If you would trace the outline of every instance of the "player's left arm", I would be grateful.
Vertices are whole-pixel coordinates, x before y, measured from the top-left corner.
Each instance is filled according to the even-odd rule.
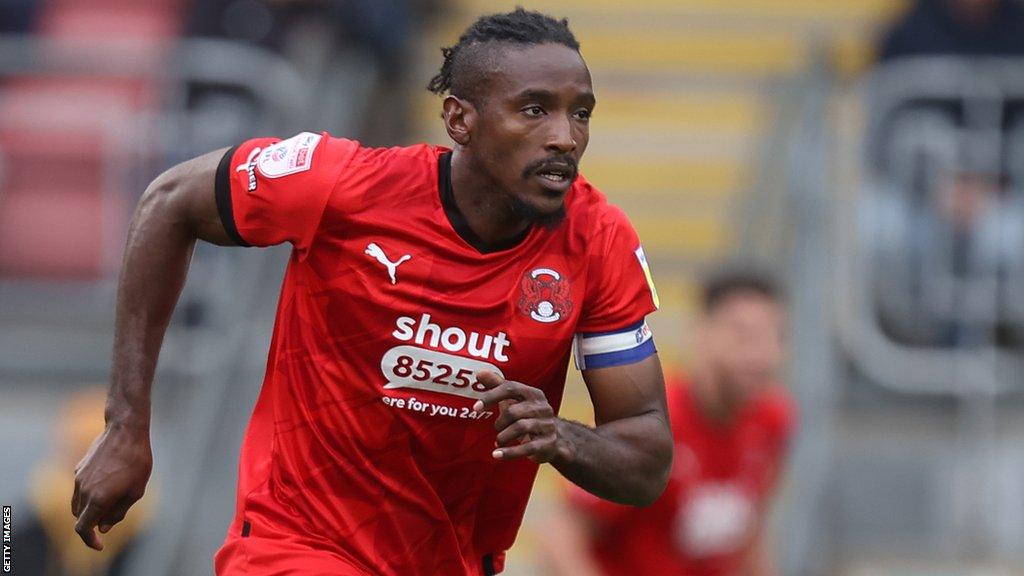
[[[660,363],[655,353],[636,363],[581,371],[593,403],[596,427],[560,420],[560,430],[570,448],[566,459],[553,463],[564,476],[582,488],[604,499],[623,504],[648,505],[661,495],[667,483],[672,461],[673,443],[666,406],[665,387]]]
[[[656,354],[652,354],[636,363],[582,371],[593,402],[597,425],[593,427],[558,418],[541,390],[521,383],[504,380],[490,371],[478,374],[479,381],[491,387],[476,405],[478,411],[497,404],[503,408],[495,424],[498,431],[495,457],[501,459],[529,457],[535,461],[550,463],[569,480],[599,497],[619,503],[639,506],[650,505],[660,496],[666,486],[672,460],[673,444],[667,413],[662,370]]]
[[[502,410],[495,424],[498,431],[495,457],[502,459],[529,457],[535,461],[551,463],[566,478],[592,494],[617,503],[642,506],[651,504],[664,492],[671,466],[673,442],[667,414],[664,380],[652,336],[644,318],[659,306],[647,261],[637,235],[622,210],[610,206],[597,215],[597,229],[587,249],[588,274],[585,295],[576,329],[575,356],[594,405],[596,426],[592,427],[558,418],[541,390],[522,383],[505,381],[493,373],[478,374],[478,379],[490,388],[475,408],[498,405]]]

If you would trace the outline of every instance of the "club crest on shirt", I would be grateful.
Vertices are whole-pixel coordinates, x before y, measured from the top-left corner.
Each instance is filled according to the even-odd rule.
[[[555,323],[570,313],[573,305],[571,299],[569,282],[556,271],[549,268],[538,268],[524,274],[520,284],[521,292],[518,302],[518,308],[520,312],[539,322],[546,323]]]

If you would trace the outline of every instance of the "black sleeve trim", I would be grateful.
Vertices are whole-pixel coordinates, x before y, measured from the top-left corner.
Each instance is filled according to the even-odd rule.
[[[215,180],[215,196],[218,213],[226,232],[238,245],[247,247],[252,245],[242,238],[236,226],[233,214],[232,200],[230,188],[230,168],[231,160],[238,146],[234,146],[228,150],[222,158],[217,168]]]

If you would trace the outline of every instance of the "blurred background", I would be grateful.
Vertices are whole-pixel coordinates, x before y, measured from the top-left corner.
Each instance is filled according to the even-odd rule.
[[[442,62],[440,52],[478,15],[520,5],[569,19],[593,74],[599,102],[582,172],[630,215],[644,242],[663,304],[651,321],[666,368],[685,368],[700,276],[723,262],[755,261],[776,272],[789,290],[792,354],[785,379],[802,417],[772,524],[782,574],[814,576],[999,576],[1024,574],[1024,8],[1015,0],[322,0],[0,0],[0,500],[48,558],[60,558],[69,574],[208,575],[233,510],[238,447],[260,384],[287,246],[265,251],[200,247],[162,353],[154,395],[155,474],[149,492],[103,559],[81,555],[68,507],[73,465],[102,426],[102,390],[109,370],[116,276],[132,207],[150,179],[175,162],[255,136],[325,130],[375,145],[428,141],[445,144],[437,100],[423,88]],[[506,574],[544,574],[538,552],[547,513],[559,497],[555,472],[544,469]],[[563,415],[590,419],[590,403],[577,373],[571,370]],[[27,568],[28,535],[15,548],[15,573],[44,574]]]

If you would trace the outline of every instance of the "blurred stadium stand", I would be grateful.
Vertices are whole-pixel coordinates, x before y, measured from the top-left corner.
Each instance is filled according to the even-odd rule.
[[[839,217],[834,235],[836,327],[846,362],[840,416],[842,469],[860,477],[832,483],[836,499],[849,514],[834,536],[846,546],[884,548],[901,531],[900,545],[927,559],[1001,559],[1020,569],[1024,562],[1018,542],[1024,541],[1024,481],[1010,471],[1024,466],[1020,425],[1022,391],[1019,300],[1020,262],[1024,254],[1018,159],[1013,158],[1024,65],[1020,60],[929,58],[894,62],[877,69],[858,92],[836,93],[840,97],[863,97],[867,116],[842,104],[834,127],[837,153],[832,166],[840,177],[830,212]],[[877,445],[879,426],[885,428],[886,446]]]
[[[1019,110],[1021,63],[936,62],[893,65],[864,79],[878,29],[906,5],[901,0],[554,0],[533,2],[458,0],[424,41],[413,68],[416,85],[424,85],[440,62],[438,46],[453,44],[459,31],[479,14],[526,6],[569,18],[594,76],[599,101],[583,172],[629,213],[644,240],[664,306],[652,322],[667,366],[683,366],[696,275],[725,258],[746,257],[770,262],[792,289],[794,354],[789,377],[805,421],[777,519],[777,541],[786,576],[1024,575],[1024,467],[1019,338],[1022,317],[1024,126]],[[253,46],[180,37],[187,6],[174,0],[54,0],[43,3],[36,36],[0,40],[0,264],[0,430],[3,434],[0,501],[17,502],[34,459],[45,453],[45,440],[64,392],[107,378],[116,275],[131,208],[148,181],[170,163],[259,134],[285,134],[322,127],[325,88],[317,91],[303,68]],[[162,529],[141,545],[134,574],[207,574],[231,513],[238,446],[262,373],[285,249],[262,251],[201,248],[160,362],[154,429]],[[960,163],[997,166],[999,189],[967,267],[952,267],[949,230],[925,225],[921,191]],[[543,474],[506,573],[514,576],[539,573],[533,554],[545,508],[554,499],[553,473]],[[351,54],[339,56],[352,85],[326,84],[339,103],[330,124],[358,127],[359,117],[336,118],[337,110],[359,110],[374,73]],[[250,93],[261,105],[246,111],[190,108],[187,85],[206,81]],[[444,143],[436,99],[423,91],[413,107],[419,138]],[[572,418],[589,418],[589,400],[573,372],[563,411]],[[922,244],[910,241],[913,226],[929,231]],[[943,105],[906,106],[923,100]]]
[[[106,380],[111,352],[116,276],[132,207],[148,182],[171,163],[257,135],[298,131],[312,96],[296,69],[276,55],[253,47],[209,39],[181,39],[180,27],[186,7],[183,2],[61,1],[43,5],[37,35],[0,39],[0,230],[0,431],[5,439],[0,470],[0,499],[16,506],[26,498],[29,469],[46,451],[47,439],[65,392]],[[154,444],[157,460],[154,481],[173,503],[158,510],[163,528],[139,546],[130,574],[207,574],[232,510],[238,445],[261,378],[285,250],[229,252],[200,245],[193,260],[193,273],[166,341],[155,392]],[[211,83],[251,93],[261,106],[245,110],[244,122],[230,122],[189,106],[188,87],[193,83]]]

